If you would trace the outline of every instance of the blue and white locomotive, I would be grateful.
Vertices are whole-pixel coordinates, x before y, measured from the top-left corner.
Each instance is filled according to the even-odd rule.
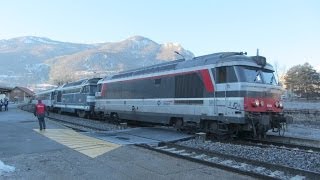
[[[94,110],[95,100],[95,93],[97,89],[97,82],[102,78],[90,78],[92,79],[87,79],[81,80],[74,82],[68,83],[56,89],[55,94],[56,95],[55,100],[54,107],[59,113],[66,112],[76,113],[79,117],[85,117],[92,114]]]
[[[76,113],[80,117],[85,117],[94,114],[95,98],[95,93],[97,90],[97,82],[102,78],[93,78],[89,79],[85,79],[81,80],[75,82],[67,83],[57,88],[37,93],[36,95],[36,99],[41,99],[50,109],[59,113],[65,112]]]

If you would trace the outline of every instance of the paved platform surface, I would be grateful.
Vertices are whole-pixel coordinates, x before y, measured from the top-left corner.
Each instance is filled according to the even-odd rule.
[[[168,128],[164,127],[144,127],[140,128],[132,128],[128,129],[109,132],[104,132],[88,133],[88,135],[101,139],[106,141],[124,145],[133,144],[157,144],[161,142],[178,141],[176,140],[184,139],[192,137],[192,135],[184,134],[186,133],[181,133],[173,129]]]
[[[0,170],[0,179],[50,179],[91,179],[128,179],[132,180],[151,179],[216,179],[251,179],[247,177],[218,169],[208,167],[184,160],[175,158],[154,152],[131,145],[121,145],[109,150],[94,157],[87,155],[77,148],[84,146],[83,142],[90,143],[104,145],[108,146],[115,143],[104,141],[81,134],[73,132],[47,120],[47,130],[44,132],[39,132],[37,119],[32,114],[20,110],[14,107],[10,104],[8,112],[0,112],[0,160],[5,164],[15,168],[14,172],[7,172]]]

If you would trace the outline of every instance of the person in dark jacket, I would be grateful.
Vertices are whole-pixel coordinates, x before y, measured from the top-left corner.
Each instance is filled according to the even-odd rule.
[[[1,98],[0,103],[0,111],[2,111],[3,102]]]
[[[5,111],[8,111],[8,103],[9,103],[8,99],[5,99],[4,101]]]
[[[34,113],[35,117],[36,115],[39,121],[40,131],[43,129],[46,129],[45,118],[44,120],[46,112],[48,115],[48,112],[46,108],[45,104],[43,104],[41,100],[38,100],[38,102],[35,106]]]

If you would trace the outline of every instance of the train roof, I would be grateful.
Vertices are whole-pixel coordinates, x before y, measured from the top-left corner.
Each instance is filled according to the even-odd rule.
[[[56,90],[56,88],[51,88],[53,89],[49,89],[37,92],[36,95],[45,94],[50,93]]]
[[[69,88],[73,87],[86,85],[93,84],[97,84],[97,82],[101,79],[103,78],[91,78],[89,79],[84,79],[68,83],[65,84],[59,87],[58,89],[68,88],[71,87]]]
[[[245,64],[250,65],[254,65],[258,67],[263,67],[268,69],[273,70],[272,66],[266,62],[266,58],[262,56],[247,56],[246,53],[240,52],[220,52],[217,53],[196,57],[190,60],[181,59],[173,61],[163,63],[150,66],[121,72],[117,74],[105,77],[104,80],[111,79],[117,79],[127,77],[140,75],[166,71],[188,68],[207,65],[214,64],[218,65],[219,64],[228,63],[233,62],[233,65],[243,65]]]

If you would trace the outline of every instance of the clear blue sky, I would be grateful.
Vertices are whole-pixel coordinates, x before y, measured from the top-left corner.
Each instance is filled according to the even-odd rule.
[[[134,35],[141,35],[149,38],[159,43],[170,42],[177,42],[197,56],[222,51],[246,51],[251,55],[255,55],[256,49],[260,48],[260,54],[266,56],[272,64],[277,61],[279,65],[289,67],[307,62],[314,66],[320,66],[320,1],[316,0],[267,0],[263,1],[255,0],[223,0],[219,1],[209,0],[115,0],[111,1],[103,0],[20,0],[1,1],[0,10],[0,39],[7,39],[15,37],[31,35],[51,38],[55,40],[72,42],[87,43],[119,41]]]

